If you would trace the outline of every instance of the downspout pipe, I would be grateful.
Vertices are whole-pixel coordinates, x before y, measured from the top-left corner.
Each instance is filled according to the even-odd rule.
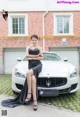
[[[43,14],[42,19],[42,23],[43,27],[42,25],[43,38],[42,44],[43,46],[43,53],[45,50],[45,37],[44,39],[45,33],[45,20],[44,22],[45,18],[45,17],[48,13],[48,11],[47,11]]]

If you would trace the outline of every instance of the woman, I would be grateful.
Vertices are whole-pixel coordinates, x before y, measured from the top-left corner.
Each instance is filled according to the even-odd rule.
[[[37,79],[39,75],[40,71],[41,73],[42,68],[42,64],[40,60],[42,59],[42,52],[41,47],[38,46],[38,36],[34,34],[34,35],[31,36],[32,45],[26,48],[28,49],[26,49],[27,55],[26,55],[28,59],[28,70],[26,74],[26,78],[23,88],[20,93],[18,97],[14,99],[10,99],[2,101],[2,103],[0,103],[4,106],[11,107],[13,107],[24,104],[25,105],[29,104],[32,100],[33,97],[33,109],[36,110],[37,110],[37,100],[38,94],[37,87],[36,83],[37,85]]]

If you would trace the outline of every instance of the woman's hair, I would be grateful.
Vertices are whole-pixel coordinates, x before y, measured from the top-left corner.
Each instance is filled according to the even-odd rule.
[[[39,39],[39,37],[35,34],[34,33],[31,37],[31,39],[34,38]]]

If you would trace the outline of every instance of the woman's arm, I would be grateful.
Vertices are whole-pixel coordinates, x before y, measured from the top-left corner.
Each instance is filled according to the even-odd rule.
[[[39,46],[40,53],[36,56],[38,57],[32,57],[34,58],[30,57],[27,59],[29,60],[42,60],[43,58],[42,48],[40,47]],[[35,55],[34,54],[34,56],[35,56]]]
[[[29,50],[28,52],[29,47],[27,47],[26,50],[26,57],[30,59],[31,58],[35,58],[40,56],[38,55],[33,55],[29,54]]]

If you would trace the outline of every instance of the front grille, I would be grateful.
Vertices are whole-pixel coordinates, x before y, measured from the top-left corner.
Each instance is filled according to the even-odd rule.
[[[56,78],[52,77],[49,77],[51,78],[44,77],[46,78],[38,78],[37,83],[39,88],[40,87],[48,87],[46,88],[50,87],[48,88],[53,87],[57,87],[65,85],[67,82],[67,78],[60,78],[54,77]]]

